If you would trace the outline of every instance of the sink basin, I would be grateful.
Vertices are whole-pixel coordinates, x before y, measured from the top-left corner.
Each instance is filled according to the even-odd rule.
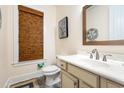
[[[94,66],[99,67],[110,67],[110,64],[104,62],[98,61],[100,62],[94,62],[90,63]]]
[[[124,62],[123,64],[120,65],[123,66],[124,66]]]
[[[89,59],[88,58],[88,56],[75,55],[70,55],[72,56],[66,56],[68,60],[75,61],[79,61],[77,62],[81,61]]]
[[[82,59],[82,62],[87,64],[88,65],[98,67],[110,67],[110,64],[109,63],[98,60],[88,59]]]

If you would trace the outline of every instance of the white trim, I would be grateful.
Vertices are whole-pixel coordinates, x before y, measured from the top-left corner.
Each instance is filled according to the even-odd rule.
[[[30,65],[35,64],[44,63],[46,66],[47,60],[48,59],[45,59],[41,60],[32,60],[28,62],[28,61],[21,62],[15,63],[11,64],[16,67],[21,66]]]
[[[42,70],[37,71],[32,73],[25,74],[18,76],[8,78],[8,79],[5,84],[4,87],[5,88],[9,88],[11,85],[24,81],[34,78],[41,77],[43,76],[43,74]]]
[[[29,65],[34,64],[41,63],[48,60],[44,59],[32,60],[27,61],[19,62],[19,50],[18,52],[19,48],[19,42],[18,44],[19,40],[19,37],[18,39],[19,33],[19,27],[17,23],[19,23],[19,21],[17,20],[19,20],[18,16],[19,14],[18,10],[18,6],[13,6],[11,12],[12,10],[12,15],[11,13],[13,22],[12,24],[13,28],[12,30],[13,32],[13,60],[12,65],[17,66]],[[45,59],[45,56],[44,57]]]
[[[18,40],[19,32],[18,30],[19,28],[17,23],[19,23],[18,18],[19,13],[18,12],[18,6],[13,6],[13,10],[12,8],[13,14],[12,13],[13,19],[13,24],[12,22],[13,28],[13,52],[14,50],[13,59],[13,64],[15,64],[19,63],[18,56],[19,58],[19,52],[18,54],[19,46],[18,47],[19,43],[18,45],[19,38]]]

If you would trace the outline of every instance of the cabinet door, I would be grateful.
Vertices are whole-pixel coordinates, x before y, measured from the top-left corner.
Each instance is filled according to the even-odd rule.
[[[91,87],[81,80],[79,80],[79,88],[93,88]]]
[[[68,72],[75,76],[76,77],[87,83],[89,85],[93,87],[94,88],[98,88],[99,86],[99,76],[94,74],[90,72],[75,66],[70,64],[68,64]]]
[[[101,79],[101,88],[122,88],[124,86],[121,86],[121,85],[109,80],[102,78]]]
[[[64,88],[77,88],[78,86],[78,79],[74,77],[68,73],[64,71],[62,71],[61,74],[61,87]]]

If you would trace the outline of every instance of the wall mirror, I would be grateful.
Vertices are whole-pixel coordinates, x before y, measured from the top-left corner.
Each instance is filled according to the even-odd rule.
[[[124,6],[122,5],[87,5],[83,7],[83,45],[124,45]]]

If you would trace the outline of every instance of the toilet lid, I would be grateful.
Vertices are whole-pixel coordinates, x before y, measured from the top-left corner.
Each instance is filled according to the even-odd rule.
[[[54,65],[52,65],[50,66],[44,67],[42,70],[42,71],[47,73],[57,71],[58,69],[58,67]]]

